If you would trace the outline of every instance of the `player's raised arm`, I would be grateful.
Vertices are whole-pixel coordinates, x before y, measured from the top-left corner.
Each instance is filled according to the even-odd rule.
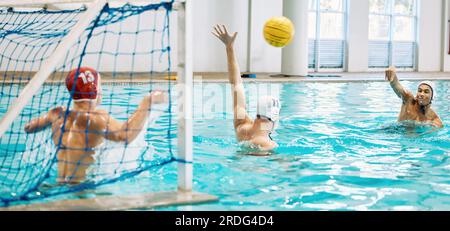
[[[136,138],[143,128],[145,124],[147,118],[150,114],[151,104],[158,104],[167,102],[167,93],[160,91],[154,91],[145,97],[144,97],[136,111],[131,116],[127,121],[121,122],[109,116],[102,122],[107,124],[104,126],[106,127],[105,138],[110,140],[128,143],[132,142]]]
[[[234,121],[235,128],[249,121],[249,117],[246,110],[246,99],[243,84],[239,67],[236,57],[234,49],[234,42],[238,32],[234,32],[231,36],[228,32],[227,29],[224,25],[215,25],[213,33],[217,38],[223,42],[226,48],[228,68],[229,81],[231,85],[233,94]]]
[[[64,111],[65,111],[64,107],[60,106],[52,109],[46,114],[40,117],[34,119],[25,125],[24,129],[26,133],[34,133],[42,130],[46,128],[52,124],[55,120],[64,115]]]
[[[409,100],[414,98],[413,94],[409,91],[404,88],[399,81],[397,75],[396,76],[396,71],[394,67],[389,67],[385,72],[385,79],[390,82],[390,85],[399,98],[400,98],[405,102]]]

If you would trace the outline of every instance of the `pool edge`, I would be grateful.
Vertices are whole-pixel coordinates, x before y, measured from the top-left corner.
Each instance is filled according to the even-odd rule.
[[[218,197],[203,193],[193,192],[171,191],[166,191],[162,192],[158,192],[125,196],[100,196],[86,199],[70,200],[63,200],[45,203],[38,203],[6,207],[0,207],[0,211],[85,211],[108,210],[112,211],[117,210],[148,209],[160,207],[197,204],[218,201]]]

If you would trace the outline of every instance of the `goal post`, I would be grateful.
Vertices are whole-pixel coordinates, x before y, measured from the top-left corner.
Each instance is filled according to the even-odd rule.
[[[183,1],[178,12],[178,68],[178,98],[179,102],[178,107],[178,155],[181,162],[178,163],[178,189],[184,191],[192,191],[193,167],[193,157],[192,153],[193,149],[192,139],[193,135],[192,128],[192,94],[193,83],[192,47],[192,24],[191,20],[192,16],[191,1]]]

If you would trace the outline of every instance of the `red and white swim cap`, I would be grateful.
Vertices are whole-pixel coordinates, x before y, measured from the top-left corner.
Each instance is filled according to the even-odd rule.
[[[88,67],[82,67],[73,69],[67,76],[66,79],[66,86],[71,95],[72,99],[75,101],[92,100],[96,100],[99,93],[101,93],[100,79],[100,75],[97,71],[92,68]]]

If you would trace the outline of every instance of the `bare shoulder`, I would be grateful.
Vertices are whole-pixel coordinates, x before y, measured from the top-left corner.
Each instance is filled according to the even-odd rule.
[[[443,124],[439,117],[435,119],[434,123],[437,127],[442,128],[445,126]]]
[[[94,111],[94,115],[95,114],[102,116],[109,116],[109,114],[106,110],[102,109],[98,109]]]
[[[109,119],[110,117],[109,113],[105,110],[101,109],[98,109],[91,113],[91,117],[94,118],[94,122],[101,124],[105,124]]]
[[[50,109],[48,113],[48,119],[49,117],[50,121],[53,121],[63,116],[65,116],[64,115],[66,111],[66,107],[62,106],[57,106],[57,107]]]
[[[62,106],[58,106],[56,107],[55,107],[49,110],[49,113],[56,114],[64,113],[66,111],[66,107]]]
[[[437,113],[432,109],[430,109],[427,113],[427,117],[430,119],[436,120],[434,119],[439,119],[439,117]]]
[[[94,110],[90,111],[71,111],[71,115],[73,118],[77,126],[85,127],[89,127],[90,130],[103,130],[106,126],[106,122],[108,121],[109,115],[105,110]]]
[[[243,126],[245,127],[250,125],[251,127],[253,124],[254,120],[249,117],[245,109],[240,109],[242,110],[237,110],[235,111],[234,126],[236,130]]]
[[[254,121],[247,117],[248,118],[237,120],[235,120],[235,124],[234,122],[236,132],[238,135],[239,136],[245,136],[249,135],[250,131],[253,127],[253,123]]]
[[[440,128],[444,127],[443,126],[443,125],[442,121],[434,110],[432,110],[432,120],[434,125]]]

